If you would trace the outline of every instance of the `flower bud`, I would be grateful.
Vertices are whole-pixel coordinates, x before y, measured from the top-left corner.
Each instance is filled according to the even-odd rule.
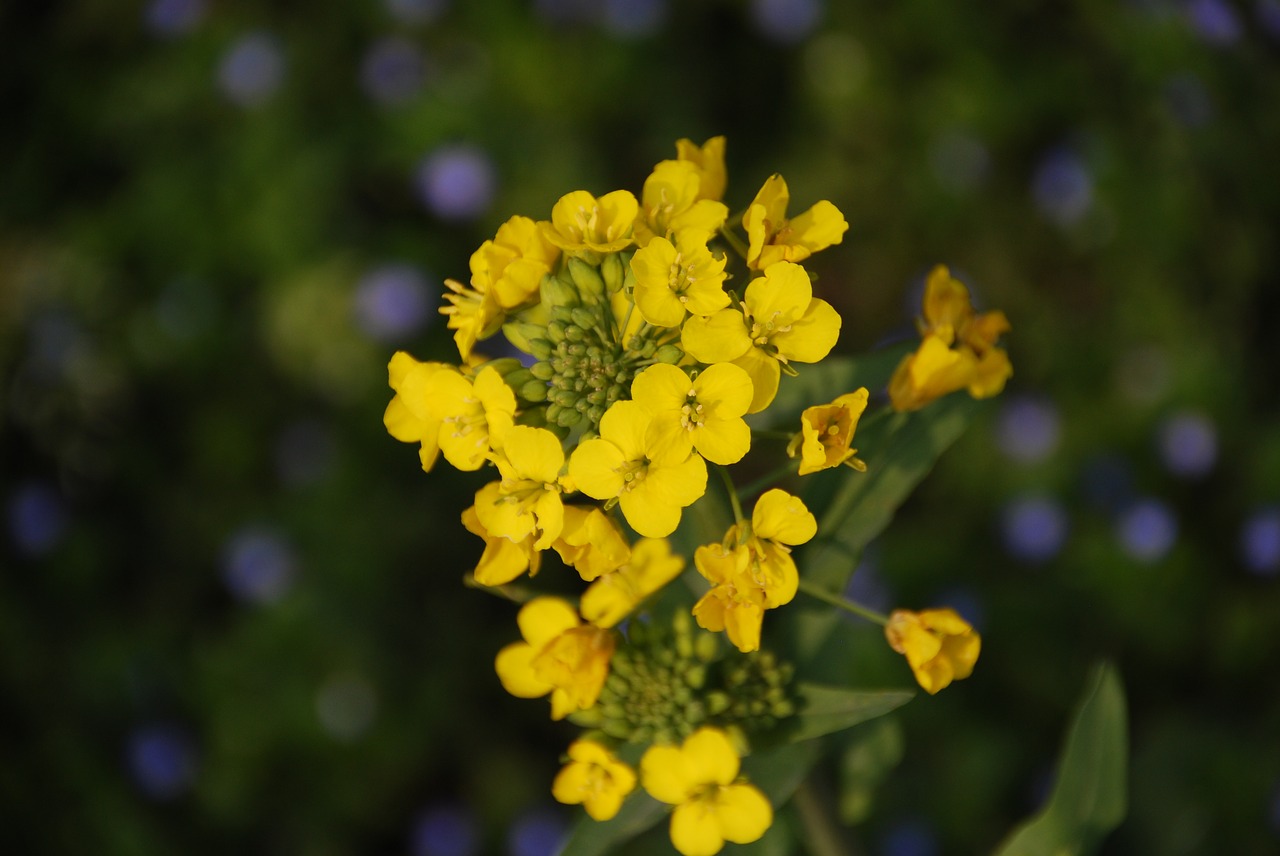
[[[593,306],[603,298],[605,291],[605,283],[598,269],[577,258],[569,258],[567,264],[569,272],[583,302]]]
[[[654,359],[661,363],[674,365],[679,363],[685,356],[685,352],[677,345],[669,343],[658,347],[654,353]]]

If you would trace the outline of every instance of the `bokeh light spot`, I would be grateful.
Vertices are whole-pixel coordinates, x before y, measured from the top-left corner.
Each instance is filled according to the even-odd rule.
[[[755,29],[763,36],[773,41],[785,44],[796,44],[812,33],[820,22],[824,10],[822,0],[751,0],[750,17]]]
[[[68,516],[61,494],[50,484],[43,482],[31,482],[17,488],[11,495],[8,502],[8,520],[10,535],[19,552],[29,557],[39,557],[47,554],[59,543],[66,529]]]
[[[421,91],[425,79],[426,65],[423,55],[416,45],[402,38],[389,37],[376,42],[367,53],[361,66],[361,83],[365,91],[374,101],[386,105],[402,104],[410,100]]]
[[[996,438],[999,450],[1013,460],[1029,464],[1044,460],[1058,448],[1060,436],[1060,419],[1057,407],[1045,400],[1025,396],[1011,398],[1005,402],[1000,412],[996,428]]]
[[[1161,500],[1148,498],[1135,503],[1121,515],[1117,524],[1117,535],[1125,553],[1136,560],[1147,563],[1158,561],[1165,556],[1175,543],[1178,535],[1178,522],[1171,508]]]
[[[1212,421],[1202,413],[1186,411],[1172,415],[1161,423],[1158,430],[1158,444],[1160,456],[1166,468],[1172,473],[1181,477],[1192,478],[1203,476],[1209,473],[1215,465],[1218,453],[1217,431]]]
[[[488,210],[495,192],[496,179],[492,162],[486,153],[473,146],[456,145],[439,148],[423,159],[417,171],[417,184],[422,201],[438,218],[450,221],[463,221],[476,218]]]
[[[549,808],[537,808],[524,813],[513,823],[508,835],[508,851],[511,856],[551,856],[560,850],[568,831],[562,814]]]
[[[1033,494],[1013,499],[1002,510],[1000,523],[1002,538],[1007,552],[1014,557],[1031,562],[1042,562],[1052,558],[1060,552],[1066,540],[1069,528],[1068,516],[1063,506],[1056,498],[1047,495]]]
[[[935,856],[939,852],[937,838],[931,828],[922,821],[909,820],[894,824],[882,835],[880,851],[885,856]]]
[[[223,553],[223,577],[225,583],[234,595],[248,602],[262,604],[275,603],[285,596],[292,585],[296,572],[296,559],[292,546],[279,534],[267,528],[249,527],[234,534],[225,545]]]
[[[389,264],[371,270],[360,279],[354,293],[354,312],[357,325],[369,338],[394,345],[420,330],[435,317],[431,307],[433,292],[424,273],[417,268],[406,264]]]
[[[251,107],[264,103],[275,93],[283,81],[285,66],[283,54],[276,38],[266,32],[255,32],[243,36],[231,45],[224,54],[218,69],[218,82],[227,98],[240,106]]]
[[[603,0],[601,12],[601,25],[609,32],[621,38],[639,38],[655,34],[665,22],[667,11],[667,0]]]
[[[1240,530],[1239,541],[1240,554],[1245,565],[1252,573],[1262,576],[1275,576],[1280,570],[1280,506],[1267,506],[1253,513],[1245,522]]]
[[[1185,7],[1186,18],[1193,31],[1207,44],[1222,47],[1230,46],[1238,42],[1242,34],[1242,25],[1234,8],[1224,0],[1190,0]]]
[[[1080,221],[1091,209],[1093,202],[1093,180],[1085,164],[1075,152],[1067,148],[1057,148],[1046,154],[1041,160],[1034,175],[1032,189],[1036,206],[1045,217],[1060,226],[1070,226]]]
[[[475,822],[469,813],[460,807],[453,805],[438,805],[423,812],[415,821],[410,836],[410,853],[414,856],[473,856],[478,850],[478,836]]]
[[[158,800],[170,800],[188,791],[195,780],[197,769],[195,749],[190,737],[180,728],[169,724],[155,724],[137,728],[129,738],[126,756],[129,770],[136,784],[148,797]]]
[[[152,0],[145,12],[145,20],[149,29],[156,35],[169,38],[177,37],[191,32],[203,21],[206,13],[206,0]]]

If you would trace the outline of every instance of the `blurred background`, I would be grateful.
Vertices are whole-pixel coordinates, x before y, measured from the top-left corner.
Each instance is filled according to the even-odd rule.
[[[905,856],[988,853],[1047,793],[1061,734],[1091,662],[1109,656],[1120,665],[1132,711],[1132,808],[1104,853],[1265,854],[1280,850],[1280,336],[1280,0],[948,4],[758,0],[385,0],[254,3],[225,0],[54,0],[0,9],[0,511],[0,742],[5,847],[19,853],[540,855],[552,852],[577,813],[552,802],[549,785],[573,728],[548,722],[544,703],[507,698],[491,671],[494,652],[515,637],[512,605],[461,585],[481,548],[457,521],[482,475],[419,471],[415,450],[385,435],[386,360],[401,347],[426,360],[457,358],[437,310],[444,277],[467,278],[469,254],[513,213],[544,219],[563,192],[638,189],[678,139],[728,135],[729,207],[739,210],[772,171],[788,178],[796,211],[827,197],[851,222],[845,241],[814,260],[821,291],[845,316],[840,351],[854,355],[909,335],[926,271],[946,262],[983,307],[1006,310],[1015,375],[864,558],[855,592],[876,607],[954,605],[985,634],[974,678],[901,711],[901,757],[858,762],[856,733],[820,774],[860,853]],[[850,655],[850,682],[909,684],[908,671],[874,644]]]

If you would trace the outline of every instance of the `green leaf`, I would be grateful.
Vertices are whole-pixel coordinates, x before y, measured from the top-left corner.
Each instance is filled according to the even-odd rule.
[[[1059,761],[1057,780],[1045,807],[1010,836],[997,852],[997,856],[1079,856],[1093,851],[1105,835],[1121,823],[1127,809],[1127,719],[1124,693],[1116,668],[1104,662],[1093,670],[1068,735]]]
[[[914,697],[915,692],[898,690],[860,690],[809,683],[797,684],[796,691],[802,700],[803,708],[792,720],[794,724],[786,735],[790,742],[804,741],[842,730],[888,713],[901,706]]]
[[[597,822],[584,815],[574,826],[571,835],[560,852],[560,856],[602,856],[612,851],[615,847],[652,827],[667,815],[669,807],[655,800],[637,787],[637,791],[632,793],[624,802],[617,815],[609,820]]]

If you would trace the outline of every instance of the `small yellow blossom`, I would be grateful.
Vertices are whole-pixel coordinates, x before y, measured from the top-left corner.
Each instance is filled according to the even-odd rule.
[[[744,546],[728,546],[719,543],[697,547],[694,559],[698,572],[714,585],[693,605],[692,614],[700,627],[713,632],[725,632],[731,643],[744,653],[759,649],[766,595],[763,587],[752,574],[752,558],[750,550]]]
[[[841,242],[848,225],[839,209],[829,201],[820,201],[798,216],[788,219],[785,214],[789,203],[789,192],[785,180],[775,173],[764,184],[743,216],[742,223],[748,234],[749,247],[746,260],[749,268],[762,271],[779,261],[798,262],[823,249]]]
[[[551,221],[539,224],[547,241],[571,255],[614,253],[624,249],[632,243],[634,226],[639,208],[636,198],[630,191],[618,190],[606,194],[598,199],[585,191],[574,191],[561,197],[553,208]]]
[[[564,562],[575,568],[583,580],[590,582],[617,569],[629,561],[631,554],[631,549],[615,522],[600,509],[595,507],[590,508],[574,505],[565,505],[564,525],[559,538],[552,545]]]
[[[720,363],[702,370],[692,379],[680,367],[664,364],[651,365],[635,377],[632,384],[632,399],[648,410],[652,418],[646,437],[654,457],[664,461],[685,460],[692,448],[711,462],[726,465],[738,462],[750,448],[750,430],[743,418],[752,399],[752,382],[746,371],[731,363]]]
[[[580,607],[583,618],[599,627],[613,627],[648,597],[679,575],[685,564],[683,557],[672,553],[670,543],[665,539],[640,539],[632,549],[629,563],[620,568],[597,579],[582,595]]]
[[[630,265],[635,277],[634,299],[636,308],[645,321],[660,327],[678,327],[687,314],[709,315],[729,306],[729,294],[723,289],[725,258],[713,256],[700,232],[683,231],[678,233],[674,244],[665,237],[656,237],[634,254]]]
[[[493,292],[476,290],[451,279],[445,279],[444,284],[451,291],[444,296],[449,305],[440,308],[440,313],[448,317],[447,328],[454,331],[454,340],[462,360],[468,361],[477,342],[494,334],[500,329],[506,317]]]
[[[547,241],[538,223],[527,217],[515,216],[499,227],[496,237],[483,243],[470,258],[471,285],[477,292],[492,294],[497,305],[504,310],[516,308],[536,298],[541,278],[551,271],[561,253],[556,246]]]
[[[428,390],[432,378],[439,374],[458,374],[456,369],[443,363],[418,361],[403,350],[394,354],[388,365],[389,386],[396,392],[384,412],[384,425],[391,436],[400,441],[420,444],[420,461],[424,471],[430,471],[439,457],[439,437],[442,416]]]
[[[640,215],[635,224],[635,238],[637,246],[644,247],[655,237],[669,237],[680,231],[694,232],[702,236],[704,240],[720,230],[728,216],[728,209],[723,203],[700,197],[701,170],[691,161],[669,160],[658,163],[644,184],[640,205]]]
[[[588,815],[597,821],[608,820],[616,815],[624,799],[635,787],[637,780],[636,772],[603,746],[592,740],[582,739],[570,744],[567,753],[570,760],[557,775],[552,784],[552,793],[557,801],[568,805],[582,804]]]
[[[494,458],[502,477],[500,481],[490,483],[477,492],[475,499],[476,515],[485,529],[493,535],[519,542],[531,534],[535,535],[535,547],[540,550],[549,548],[560,535],[564,520],[564,509],[561,497],[560,471],[564,463],[564,455],[558,438],[546,429],[515,425],[507,432],[503,448]]]
[[[670,836],[675,849],[685,856],[711,856],[721,850],[725,841],[742,844],[758,841],[773,822],[772,808],[762,792],[739,778],[740,759],[727,735],[717,728],[703,727],[687,738],[681,746],[656,745],[647,750],[641,761],[640,774],[644,789],[655,799],[675,806],[670,823]]]
[[[426,392],[442,417],[439,432],[439,445],[444,457],[454,466],[463,471],[476,471],[487,461],[494,450],[500,449],[507,430],[513,426],[516,403],[514,394],[494,367],[485,367],[479,371],[473,381],[456,372],[436,372],[428,382]]]
[[[732,362],[746,370],[752,379],[754,394],[748,413],[756,413],[768,406],[776,395],[782,368],[792,362],[815,363],[826,357],[837,341],[842,320],[830,303],[812,296],[812,286],[807,272],[797,264],[779,261],[747,285],[741,309],[727,308],[705,318],[691,316],[682,328],[682,346],[687,353],[703,363]]]
[[[700,170],[699,198],[718,201],[722,199],[727,182],[725,163],[726,138],[722,135],[708,139],[701,147],[685,137],[676,142],[678,160],[694,163]]]
[[[967,287],[951,277],[946,266],[938,265],[928,276],[923,304],[923,316],[917,321],[923,341],[919,349],[903,358],[890,381],[889,390],[892,406],[899,411],[915,410],[942,396],[964,388],[977,400],[1000,393],[1013,371],[1007,353],[995,345],[999,336],[1010,329],[1006,315],[999,311],[977,314],[973,311]]]
[[[979,655],[981,644],[980,635],[952,609],[944,608],[920,611],[894,610],[885,628],[885,635],[891,647],[898,653],[904,654],[920,686],[928,693],[935,694],[953,681],[966,678],[971,674]]]
[[[524,640],[504,647],[495,658],[495,668],[503,686],[512,695],[523,698],[536,698],[551,694],[552,719],[558,720],[577,710],[584,710],[593,706],[608,675],[609,662],[616,647],[616,638],[611,631],[581,622],[575,609],[560,597],[536,597],[521,608],[516,620]]]
[[[581,442],[570,457],[569,475],[577,489],[597,500],[617,500],[627,521],[641,536],[659,538],[671,534],[679,523],[683,509],[706,493],[707,466],[701,456],[691,453],[682,460],[658,459],[647,436],[651,421],[650,413],[636,401],[624,400],[613,404],[600,420],[600,437]]]
[[[855,456],[857,451],[851,444],[858,422],[867,405],[868,392],[865,387],[838,397],[830,404],[813,406],[805,409],[801,415],[801,431],[794,436],[788,447],[790,457],[801,456],[799,475],[804,475],[845,464],[864,472],[867,466]]]
[[[472,576],[478,584],[489,586],[500,586],[512,581],[528,569],[530,576],[536,575],[540,566],[541,553],[534,547],[535,537],[531,533],[518,542],[506,538],[493,535],[482,525],[473,505],[462,512],[461,520],[466,529],[484,540],[485,548]]]

